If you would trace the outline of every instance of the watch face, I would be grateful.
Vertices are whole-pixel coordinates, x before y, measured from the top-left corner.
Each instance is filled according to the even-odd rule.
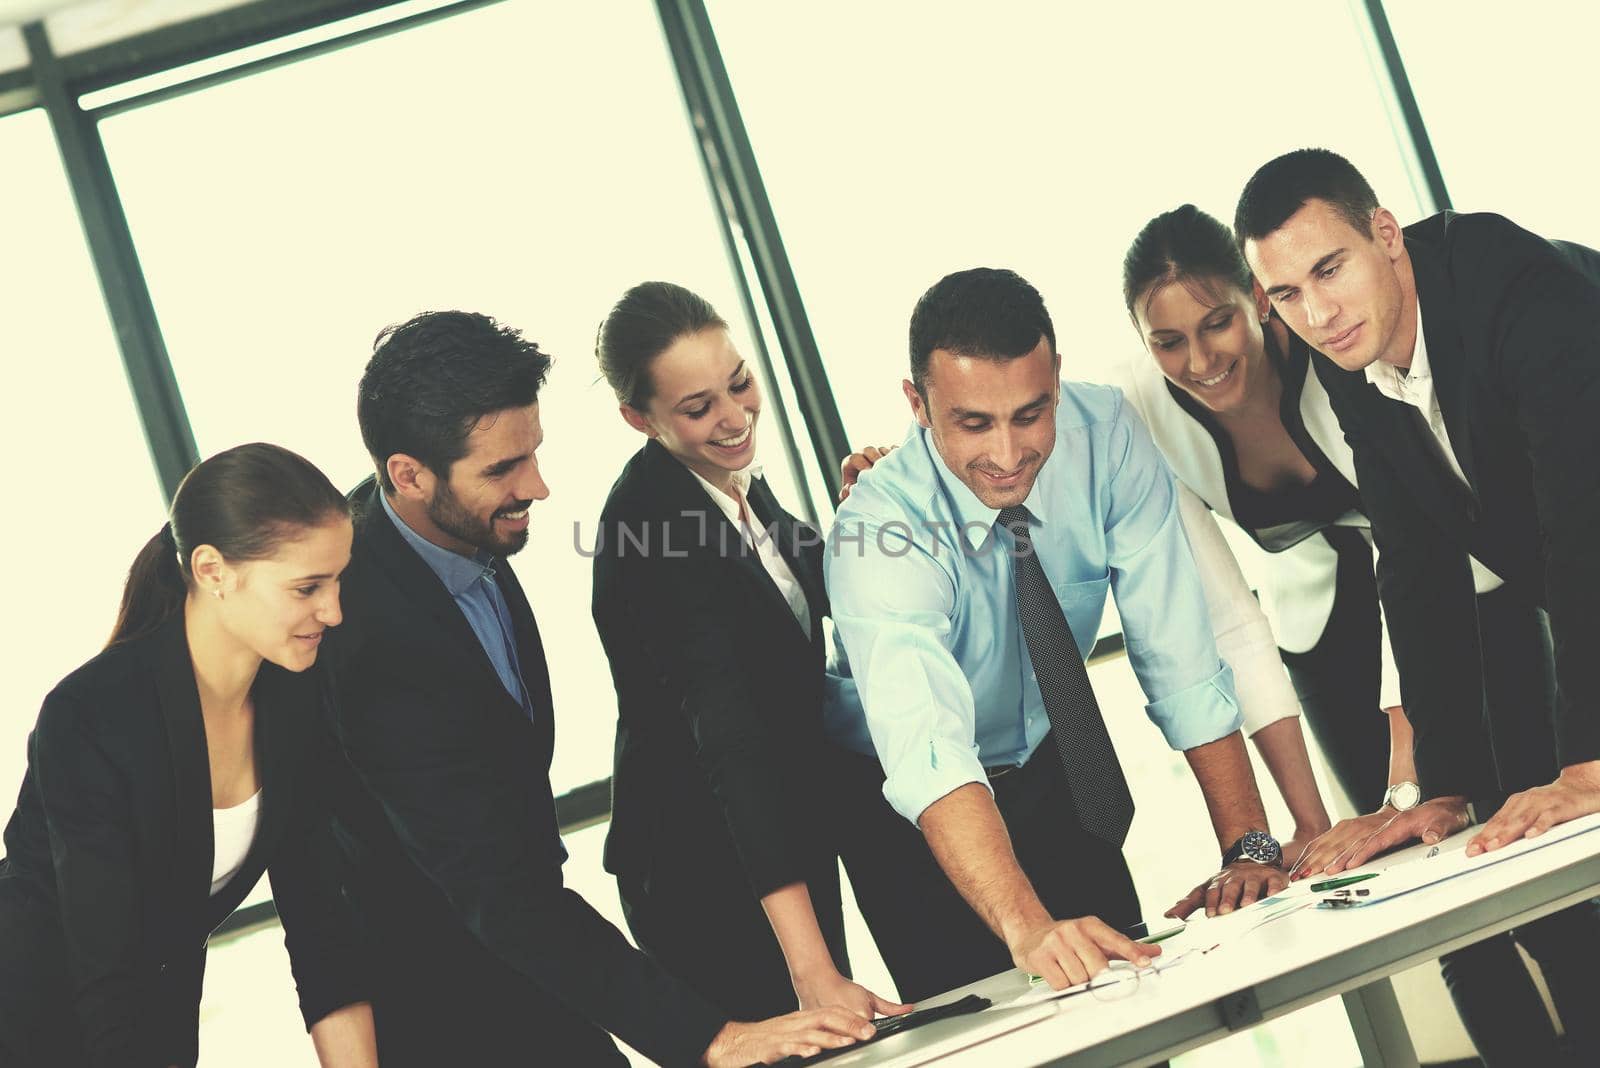
[[[1240,842],[1242,856],[1258,863],[1269,865],[1277,864],[1281,856],[1281,848],[1278,842],[1270,835],[1264,832],[1253,831],[1246,834]]]
[[[1391,788],[1389,800],[1391,805],[1399,811],[1406,811],[1416,806],[1420,800],[1420,787],[1414,782],[1402,782]]]

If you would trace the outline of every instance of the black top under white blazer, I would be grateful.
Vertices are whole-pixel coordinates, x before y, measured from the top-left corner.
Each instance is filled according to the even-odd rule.
[[[1293,333],[1277,369],[1283,382],[1283,421],[1292,439],[1316,469],[1319,481],[1336,485],[1328,500],[1347,499],[1348,507],[1331,516],[1301,518],[1262,529],[1235,513],[1227,461],[1216,437],[1167,380],[1152,356],[1141,351],[1130,364],[1125,389],[1179,482],[1180,512],[1201,574],[1220,654],[1233,670],[1247,733],[1298,710],[1298,702],[1288,682],[1278,648],[1297,653],[1312,649],[1321,638],[1334,607],[1339,554],[1317,531],[1330,524],[1368,530],[1368,518],[1359,510],[1354,461],[1321,382],[1309,369],[1310,352]],[[1383,634],[1380,708],[1401,704],[1399,682],[1385,629]],[[1264,551],[1246,553],[1242,562],[1219,528],[1219,518],[1237,526]],[[1250,586],[1260,591],[1259,604]]]
[[[6,855],[0,867],[0,1048],[25,1064],[155,1068],[196,1063],[198,1014],[208,938],[267,870],[284,928],[302,1011],[308,1026],[335,1009],[368,998],[364,961],[332,874],[320,735],[321,673],[315,668],[296,674],[263,662],[253,686],[255,753],[261,791],[258,828],[240,871],[212,896],[213,812],[206,736],[181,613],[152,632],[108,649],[66,677],[47,697],[29,742],[29,762],[16,811],[5,832]]]

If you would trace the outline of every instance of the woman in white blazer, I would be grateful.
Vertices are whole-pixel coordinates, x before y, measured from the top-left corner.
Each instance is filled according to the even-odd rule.
[[[1360,511],[1352,456],[1301,340],[1256,302],[1240,259],[1241,276],[1188,278],[1176,257],[1205,237],[1215,258],[1238,255],[1222,225],[1188,205],[1150,222],[1125,260],[1125,297],[1148,350],[1130,362],[1124,388],[1179,480],[1182,515],[1207,592],[1220,653],[1235,673],[1245,725],[1287,796],[1300,833],[1315,829],[1320,803],[1295,805],[1273,755],[1286,743],[1272,745],[1260,731],[1280,730],[1303,709],[1341,788],[1357,812],[1369,812],[1384,803],[1389,771],[1383,759],[1393,732],[1409,742],[1396,671],[1378,606],[1367,519]],[[1213,405],[1231,414],[1257,401],[1268,413],[1246,426],[1247,440],[1267,443],[1260,458],[1237,445]],[[1351,714],[1352,699],[1370,693],[1360,712]],[[1231,546],[1219,519],[1241,535]]]
[[[1125,388],[1179,480],[1183,519],[1204,582],[1220,653],[1234,671],[1244,718],[1303,832],[1322,807],[1314,792],[1295,716],[1303,705],[1317,739],[1350,802],[1365,815],[1343,823],[1325,839],[1355,845],[1408,804],[1401,783],[1414,783],[1410,732],[1378,602],[1368,524],[1362,512],[1351,454],[1316,374],[1309,371],[1310,351],[1274,314],[1224,225],[1190,204],[1151,219],[1130,247],[1124,261],[1124,298],[1147,351],[1133,361]],[[1528,1063],[1530,1048],[1556,1048],[1551,1024],[1510,937],[1502,934],[1441,958],[1445,977],[1465,1024],[1486,1064]],[[1498,650],[1485,684],[1486,701],[1515,701],[1530,710],[1554,700],[1547,629],[1538,618],[1496,598],[1500,579],[1473,560],[1485,645]],[[1501,768],[1502,777],[1517,778],[1547,759],[1554,768],[1554,736],[1539,731],[1551,718],[1529,715],[1512,751],[1524,770]],[[1235,528],[1262,597],[1259,608],[1219,519]],[[1517,934],[1535,957],[1557,959],[1565,950]]]

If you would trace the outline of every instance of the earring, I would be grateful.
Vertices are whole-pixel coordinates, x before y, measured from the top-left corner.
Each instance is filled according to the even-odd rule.
[[[223,594],[220,586],[212,589],[213,595],[219,600],[223,600]]]

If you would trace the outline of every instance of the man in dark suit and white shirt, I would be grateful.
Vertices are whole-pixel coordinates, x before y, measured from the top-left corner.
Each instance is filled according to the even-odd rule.
[[[531,503],[548,495],[536,458],[543,438],[537,397],[551,360],[533,343],[482,314],[428,313],[381,333],[359,388],[359,423],[378,476],[354,490],[355,542],[343,589],[344,624],[334,636],[332,725],[356,775],[341,800],[338,829],[350,867],[348,886],[378,958],[375,1011],[383,1064],[624,1064],[608,1030],[662,1064],[744,1065],[844,1045],[873,1033],[869,1023],[840,1009],[796,1013],[758,1024],[734,1023],[641,954],[561,880],[564,857],[549,780],[554,721],[544,653],[531,608],[506,560],[526,543]]]
[[[1354,452],[1360,487],[1378,547],[1380,590],[1415,736],[1416,767],[1426,801],[1405,813],[1350,858],[1350,864],[1419,834],[1431,840],[1467,824],[1469,802],[1495,802],[1508,791],[1517,791],[1473,837],[1468,853],[1484,852],[1600,809],[1600,466],[1600,256],[1582,247],[1546,241],[1498,215],[1443,213],[1403,228],[1349,162],[1325,150],[1305,149],[1275,159],[1256,172],[1240,199],[1234,227],[1248,262],[1277,313],[1325,358],[1315,361]],[[1554,642],[1558,757],[1541,783],[1496,781],[1519,725],[1484,722],[1479,658],[1497,656],[1494,646],[1480,648],[1470,568],[1484,567],[1548,612]]]

